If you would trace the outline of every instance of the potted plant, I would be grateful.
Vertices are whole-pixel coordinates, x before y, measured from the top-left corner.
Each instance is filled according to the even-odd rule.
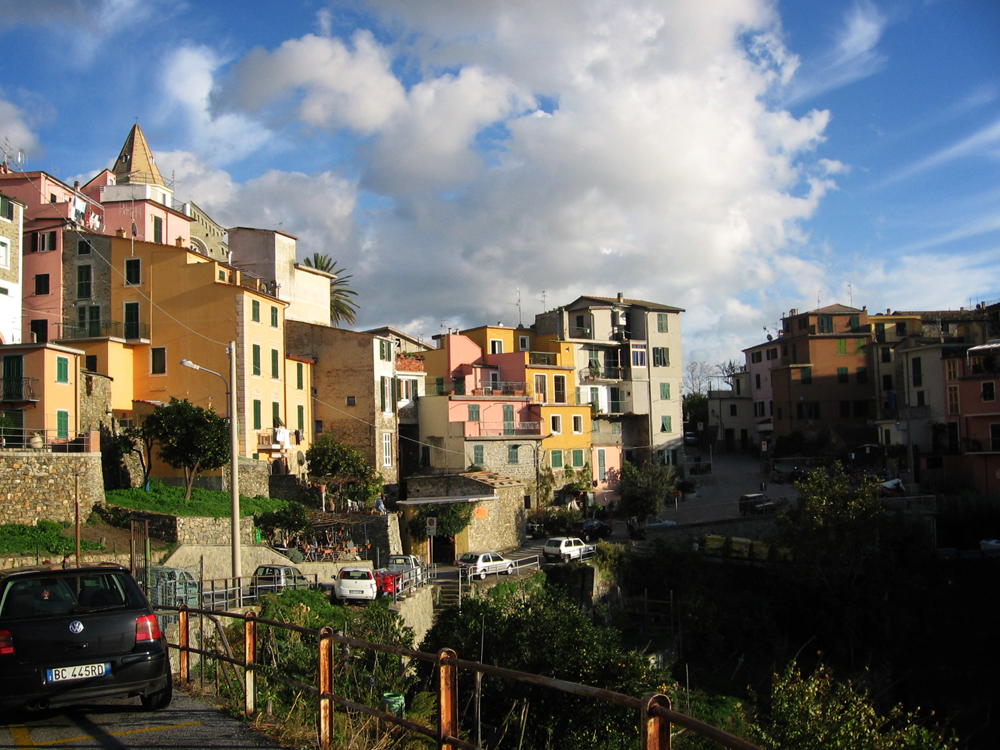
[[[36,431],[31,433],[28,443],[29,447],[33,449],[39,449],[43,448],[44,444],[43,436],[40,431]]]

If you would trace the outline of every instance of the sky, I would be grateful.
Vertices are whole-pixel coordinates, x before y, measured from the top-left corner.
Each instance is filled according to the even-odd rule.
[[[427,340],[449,328],[533,322],[535,314],[587,295],[624,296],[683,308],[684,360],[713,363],[742,358],[741,350],[777,332],[783,314],[839,303],[875,311],[953,309],[1000,299],[1000,8],[995,0],[778,1],[760,0],[339,0],[0,0],[0,142],[8,153],[24,151],[23,168],[85,182],[114,161],[133,123],[139,122],[178,201],[194,201],[222,225],[275,229],[297,236],[299,258],[328,254],[350,275],[360,308],[356,329],[391,325]]]

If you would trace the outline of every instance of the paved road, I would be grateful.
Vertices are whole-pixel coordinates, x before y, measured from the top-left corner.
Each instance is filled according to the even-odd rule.
[[[280,743],[254,731],[248,726],[219,712],[210,705],[175,691],[172,705],[164,711],[151,712],[143,711],[138,698],[89,704],[36,714],[11,714],[0,716],[0,750],[44,747],[89,748],[94,747],[106,750],[125,750],[129,748],[169,748],[173,750],[263,748],[278,750]]]

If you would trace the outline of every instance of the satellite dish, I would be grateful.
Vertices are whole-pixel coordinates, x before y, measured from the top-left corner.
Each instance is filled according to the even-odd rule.
[[[766,338],[768,342],[772,341],[773,340],[773,336],[769,333],[768,333]]]
[[[297,463],[301,466],[305,465],[306,461],[304,453],[300,450],[301,451],[297,451]]]

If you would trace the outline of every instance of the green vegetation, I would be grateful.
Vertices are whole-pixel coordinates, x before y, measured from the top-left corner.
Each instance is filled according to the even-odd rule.
[[[422,539],[426,537],[426,518],[431,517],[437,518],[437,534],[444,537],[449,537],[457,535],[467,527],[471,520],[473,507],[471,503],[452,503],[439,505],[421,505],[416,507],[413,517],[410,519],[408,529],[412,539]]]
[[[332,501],[338,509],[343,509],[343,501],[349,501],[361,508],[371,506],[383,488],[383,478],[366,461],[363,455],[356,449],[335,440],[330,433],[322,433],[306,453],[310,476],[320,483],[326,484]]]
[[[186,484],[185,500],[190,499],[194,481],[200,471],[217,469],[226,464],[230,457],[230,430],[227,422],[210,409],[206,410],[190,403],[187,399],[180,400],[172,396],[168,405],[157,406],[143,422],[143,430],[159,447],[158,456],[172,468],[183,470]]]
[[[626,461],[622,468],[622,476],[620,488],[621,499],[618,506],[618,513],[625,517],[634,517],[641,519],[658,515],[670,498],[678,482],[678,476],[673,466],[647,463],[641,466]]]
[[[168,486],[156,480],[151,480],[149,492],[139,488],[124,490],[112,490],[105,493],[107,504],[137,510],[144,510],[180,516],[198,516],[218,518],[231,516],[231,495],[227,492],[194,488],[191,492],[190,499],[185,500],[185,488],[176,486]],[[287,505],[286,501],[262,497],[252,498],[241,496],[240,501],[241,516],[254,515],[281,509]]]
[[[66,535],[69,524],[43,520],[39,520],[36,526],[31,526],[16,524],[0,526],[0,555],[20,555],[43,554],[65,555],[75,551],[76,545],[75,539]],[[81,539],[81,551],[103,551],[103,545]]]

